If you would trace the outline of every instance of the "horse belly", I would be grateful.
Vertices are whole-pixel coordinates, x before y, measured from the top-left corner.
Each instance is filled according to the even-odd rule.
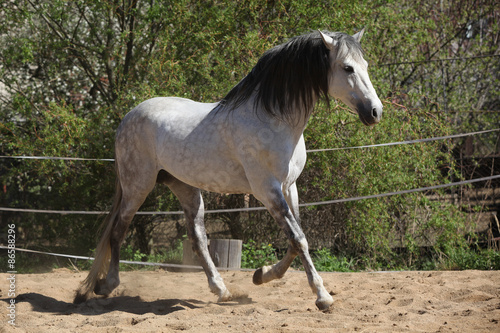
[[[176,178],[190,185],[204,190],[221,193],[250,193],[251,189],[243,167],[234,154],[234,145],[231,140],[230,129],[213,122],[209,122],[204,118],[200,120],[192,116],[188,121],[182,117],[172,116],[165,120],[158,128],[156,153],[159,168],[163,169]]]
[[[162,157],[160,166],[176,178],[194,187],[209,191],[221,193],[250,193],[251,189],[243,169],[240,164],[235,161],[223,157],[214,153],[203,156],[192,156],[188,158],[182,158],[182,156],[176,156]]]

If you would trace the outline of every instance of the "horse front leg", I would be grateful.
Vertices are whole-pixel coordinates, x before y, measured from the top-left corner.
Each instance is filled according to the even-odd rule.
[[[274,218],[282,228],[289,240],[290,244],[287,254],[281,262],[273,266],[270,270],[266,271],[262,270],[262,282],[266,282],[266,275],[270,276],[279,272],[287,265],[291,264],[292,257],[297,253],[300,257],[308,278],[309,284],[313,292],[317,294],[316,306],[322,311],[328,309],[333,303],[333,297],[328,293],[323,284],[323,280],[317,272],[309,254],[308,243],[299,223],[292,213],[279,186],[274,186],[264,197],[259,198],[268,209]]]
[[[257,285],[261,284],[266,283],[275,279],[281,279],[284,275],[296,257],[300,253],[290,244],[285,255],[282,260],[277,263],[273,265],[268,266],[264,266],[260,268],[254,273],[253,278],[253,283]],[[293,183],[288,189],[284,191],[285,200],[288,204],[291,211],[297,223],[300,223],[299,216],[299,210],[298,193],[296,183]]]
[[[292,245],[289,245],[286,255],[278,263],[268,266],[264,266],[256,270],[253,276],[253,284],[258,285],[269,282],[275,279],[280,279],[283,277],[293,261],[299,253],[295,249]]]

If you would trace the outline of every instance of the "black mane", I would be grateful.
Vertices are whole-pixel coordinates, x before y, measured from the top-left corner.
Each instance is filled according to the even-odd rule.
[[[220,104],[221,109],[233,109],[247,101],[255,93],[254,110],[261,106],[263,111],[272,116],[287,120],[297,119],[293,116],[300,112],[304,117],[308,117],[314,108],[317,99],[323,97],[329,103],[328,90],[328,75],[331,63],[329,57],[329,53],[318,31],[292,38],[287,42],[266,51],[249,74],[234,87],[223,99]],[[338,41],[338,56],[342,50],[344,54],[353,49],[362,54],[361,46],[356,40],[347,34],[326,32],[327,34]]]

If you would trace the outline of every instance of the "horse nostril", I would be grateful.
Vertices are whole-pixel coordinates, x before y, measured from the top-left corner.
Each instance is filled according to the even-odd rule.
[[[374,123],[378,123],[381,119],[382,114],[382,110],[383,109],[374,107],[371,111],[372,118],[374,122]]]

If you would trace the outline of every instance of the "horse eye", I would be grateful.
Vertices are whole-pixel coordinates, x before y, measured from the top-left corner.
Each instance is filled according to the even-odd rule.
[[[353,67],[351,66],[347,66],[349,65],[345,66],[344,65],[344,70],[348,73],[353,73],[354,71]]]

